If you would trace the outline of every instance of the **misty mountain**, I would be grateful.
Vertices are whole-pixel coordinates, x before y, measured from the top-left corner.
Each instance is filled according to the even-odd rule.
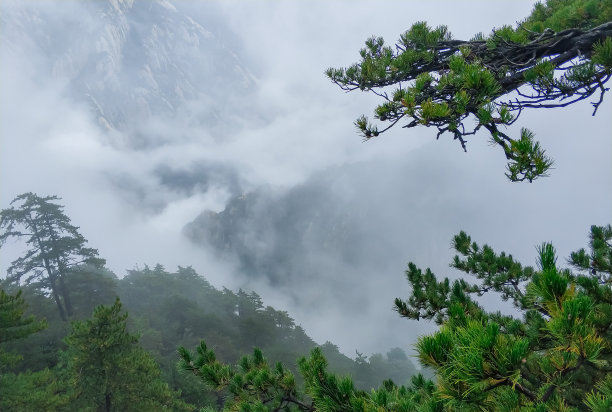
[[[370,344],[368,350],[413,342],[427,325],[408,322],[392,312],[393,299],[408,295],[408,286],[402,275],[409,260],[424,268],[429,267],[440,276],[458,276],[447,266],[452,257],[450,241],[459,231],[477,227],[479,221],[493,221],[507,212],[509,193],[488,185],[482,209],[475,209],[466,193],[466,183],[473,179],[473,172],[461,166],[460,161],[471,160],[452,145],[438,144],[436,148],[436,161],[453,169],[452,174],[432,164],[431,146],[425,146],[410,153],[339,165],[313,174],[300,184],[287,187],[264,186],[231,198],[223,210],[206,210],[184,227],[184,233],[193,243],[238,266],[237,272],[246,286],[268,291],[268,296],[279,296],[296,319],[300,319],[307,330],[313,330],[316,339],[352,325],[352,336],[338,334],[337,342],[349,351],[363,348],[363,342]],[[482,189],[474,187],[474,193]]]
[[[185,233],[197,243],[210,243],[215,249],[228,255],[235,254],[241,263],[243,271],[251,276],[266,276],[276,284],[288,284],[308,270],[317,270],[316,257],[324,256],[328,258],[355,264],[362,260],[358,251],[365,246],[366,239],[360,234],[361,228],[355,223],[363,219],[366,211],[362,208],[349,208],[337,202],[331,187],[320,185],[320,181],[313,179],[304,184],[286,190],[265,186],[231,199],[224,210],[218,213],[206,211],[185,227]]]
[[[432,5],[398,5],[398,14],[364,4],[282,2],[265,4],[147,0],[45,1],[5,0],[0,3],[0,59],[2,66],[2,192],[4,203],[27,190],[64,197],[88,238],[101,250],[117,272],[138,264],[193,265],[216,285],[256,290],[270,303],[291,313],[317,341],[332,340],[352,357],[354,350],[373,352],[393,346],[407,347],[422,332],[423,324],[408,324],[391,312],[393,298],[408,294],[402,272],[410,259],[422,268],[429,266],[440,276],[449,276],[450,238],[461,230],[532,263],[535,244],[553,239],[564,257],[590,224],[608,222],[610,195],[600,202],[585,202],[596,187],[610,187],[610,174],[586,165],[608,165],[609,129],[606,116],[591,117],[591,105],[559,115],[552,111],[522,114],[520,127],[532,127],[559,166],[551,178],[534,185],[509,186],[503,178],[504,155],[478,136],[469,142],[467,155],[445,137],[419,150],[413,148],[435,139],[431,129],[399,130],[362,145],[350,124],[356,116],[374,107],[364,94],[343,95],[323,76],[324,69],[353,63],[364,40],[373,34],[392,40],[411,24],[405,17],[418,9],[422,20],[436,15],[461,39],[523,17],[527,6],[492,4],[480,27],[459,17],[469,6],[448,7],[446,18]],[[588,139],[558,138],[583,135],[586,121],[594,131]],[[338,21],[338,12],[353,16]],[[483,13],[482,3],[473,12]]]
[[[60,11],[53,3],[27,2],[11,7],[0,17],[4,36],[2,43],[10,52],[28,56],[28,64],[50,74],[53,79],[65,82],[65,92],[68,97],[87,104],[99,126],[107,132],[127,132],[113,135],[116,143],[132,148],[139,148],[162,144],[169,139],[176,139],[190,126],[206,126],[209,132],[223,134],[229,126],[235,98],[247,96],[254,88],[255,78],[233,50],[234,46],[226,44],[215,32],[223,31],[222,22],[209,18],[210,27],[205,27],[167,0],[142,1],[124,0],[107,0],[87,2],[64,2]],[[30,57],[38,55],[39,61]]]
[[[446,248],[445,244],[433,247],[441,239],[448,238],[449,234],[439,229],[458,217],[465,221],[470,219],[468,204],[457,203],[457,193],[448,179],[432,170],[427,171],[428,186],[424,190],[419,187],[426,161],[417,152],[408,159],[402,158],[381,163],[376,161],[352,163],[334,167],[315,174],[301,184],[286,188],[265,186],[232,198],[221,212],[205,211],[185,227],[184,232],[192,241],[205,247],[212,247],[220,254],[240,262],[242,272],[253,278],[265,278],[278,287],[288,286],[323,278],[332,283],[349,283],[372,276],[398,278],[397,266],[402,267],[410,256],[420,256]],[[295,299],[300,299],[301,292],[296,293]]]
[[[181,389],[181,399],[200,408],[223,399],[227,394],[203,387],[200,380],[191,374],[182,373],[177,366],[177,347],[183,346],[191,350],[205,341],[209,348],[214,348],[217,358],[232,365],[255,347],[261,348],[272,365],[280,361],[290,370],[297,374],[297,359],[308,354],[313,348],[319,346],[325,355],[331,371],[352,376],[357,387],[368,390],[379,386],[386,378],[403,385],[417,372],[415,367],[402,348],[393,348],[384,355],[378,352],[365,357],[362,353],[354,360],[342,354],[337,346],[329,341],[319,345],[309,337],[304,329],[292,319],[289,313],[267,306],[256,292],[234,291],[227,289],[217,289],[190,267],[180,267],[171,273],[159,264],[154,267],[129,270],[120,280],[111,272],[87,266],[77,267],[65,281],[74,305],[74,320],[90,319],[95,307],[101,304],[110,305],[119,297],[127,313],[129,329],[139,334],[139,345],[153,356],[160,366],[165,381],[174,389]],[[23,340],[12,343],[9,347],[22,354],[25,359],[15,368],[22,372],[48,367],[58,371],[63,367],[61,351],[65,349],[64,337],[70,332],[69,324],[61,320],[54,302],[34,285],[21,285],[29,307],[28,313],[47,320],[48,328]],[[16,293],[17,288],[10,286],[11,293]]]

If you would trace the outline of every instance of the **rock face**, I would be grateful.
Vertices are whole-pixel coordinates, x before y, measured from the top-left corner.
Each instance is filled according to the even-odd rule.
[[[101,129],[112,131],[129,132],[128,145],[134,147],[155,144],[155,138],[145,136],[154,134],[155,124],[179,120],[181,125],[195,124],[221,127],[225,113],[232,107],[232,96],[242,96],[253,89],[255,81],[253,76],[233,51],[234,46],[226,44],[214,31],[223,29],[220,22],[215,22],[215,27],[206,28],[167,0],[140,1],[128,0],[108,0],[104,1],[71,2],[67,1],[61,3],[23,2],[8,3],[1,17],[3,46],[25,56],[42,56],[42,61],[31,61],[56,78],[67,81],[66,93],[71,97],[89,104]]]
[[[120,138],[118,150],[142,150],[159,147],[196,130],[223,134],[223,128],[232,124],[232,116],[250,116],[236,107],[244,107],[250,93],[256,93],[257,81],[236,53],[241,48],[221,19],[215,19],[214,3],[201,2],[190,10],[188,2],[159,0],[106,0],[90,1],[34,2],[5,0],[0,15],[1,52],[23,57],[12,61],[26,62],[41,81],[62,84],[65,96],[88,105],[99,127]],[[184,229],[191,240],[237,260],[246,276],[268,279],[275,284],[289,284],[297,279],[311,279],[341,272],[368,274],[381,269],[396,256],[403,258],[407,247],[417,248],[403,240],[406,231],[424,227],[421,231],[431,234],[420,216],[433,207],[395,192],[409,193],[401,176],[420,176],[418,165],[409,170],[402,169],[403,159],[385,171],[370,164],[335,167],[314,175],[301,185],[289,188],[260,187],[243,195],[243,172],[213,157],[178,162],[170,155],[169,160],[152,158],[146,172],[132,175],[130,170],[108,171],[108,178],[115,189],[142,210],[158,213],[172,200],[190,198],[219,187],[233,196],[222,212],[205,211]],[[215,141],[202,142],[201,145],[214,145]]]
[[[240,263],[242,272],[252,277],[264,277],[277,285],[287,285],[300,278],[307,279],[327,270],[326,263],[337,265],[339,261],[348,264],[356,264],[361,261],[360,254],[366,240],[359,232],[363,226],[357,223],[363,219],[364,207],[343,207],[339,202],[344,203],[333,191],[333,187],[322,186],[320,180],[314,179],[305,184],[288,189],[264,187],[231,199],[224,210],[218,213],[206,211],[185,227],[185,233],[194,242],[210,246],[229,257],[236,257]]]
[[[232,198],[221,212],[206,211],[185,227],[185,233],[192,241],[214,249],[220,254],[238,259],[243,273],[250,277],[264,279],[279,287],[298,284],[325,278],[325,282],[337,283],[338,288],[345,288],[346,284],[360,280],[386,277],[397,278],[397,270],[405,265],[407,250],[412,255],[424,254],[432,250],[432,243],[449,234],[436,232],[436,224],[452,219],[449,209],[454,193],[435,173],[427,175],[430,188],[416,192],[417,180],[423,177],[423,166],[417,154],[408,165],[404,159],[386,163],[385,168],[378,165],[377,174],[372,173],[374,165],[368,162],[343,165],[316,174],[300,185],[285,189],[265,187]],[[439,196],[440,201],[432,202],[427,200],[436,192],[446,191],[449,195]],[[464,204],[454,204],[458,214],[464,213]]]
[[[23,1],[4,4],[0,16],[3,51],[27,57],[33,73],[43,74],[41,82],[53,80],[63,84],[66,96],[87,104],[100,128],[122,137],[119,150],[137,150],[160,146],[193,130],[221,133],[235,112],[242,118],[250,114],[236,111],[257,87],[257,81],[235,51],[241,49],[221,19],[215,19],[211,3],[198,3],[197,10],[188,10],[185,2],[158,0],[102,0],[56,3]],[[237,260],[246,276],[268,280],[277,285],[288,285],[295,281],[349,273],[354,278],[384,269],[398,255],[402,260],[406,249],[420,247],[403,240],[409,229],[431,234],[421,216],[435,208],[405,194],[411,192],[402,176],[421,176],[417,160],[409,170],[403,169],[404,159],[384,170],[369,164],[344,165],[316,174],[300,185],[289,188],[260,187],[243,195],[242,174],[231,165],[212,159],[196,159],[189,163],[152,160],[146,176],[155,182],[155,186],[142,184],[142,175],[111,174],[111,183],[133,202],[156,213],[166,206],[168,199],[182,199],[208,192],[211,187],[220,187],[233,196],[221,213],[205,211],[184,229],[191,240]],[[156,198],[156,190],[165,194]]]

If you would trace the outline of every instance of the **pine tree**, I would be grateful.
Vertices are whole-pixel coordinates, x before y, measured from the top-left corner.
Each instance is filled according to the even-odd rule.
[[[0,290],[0,372],[7,367],[13,364],[21,358],[18,354],[4,351],[3,346],[4,343],[18,339],[24,338],[45,328],[47,323],[44,321],[36,321],[33,316],[24,317],[26,306],[21,290],[14,296],[8,295],[4,290]]]
[[[305,386],[304,390],[299,387],[293,374],[279,362],[272,368],[259,349],[254,349],[253,355],[243,357],[235,368],[219,361],[203,341],[194,354],[181,347],[179,351],[181,368],[198,376],[207,387],[226,395],[226,401],[221,409],[225,411],[259,411],[263,412],[326,411],[366,412],[397,411],[441,411],[442,403],[435,395],[435,387],[433,383],[419,375],[413,377],[409,386],[398,386],[390,380],[385,381],[381,388],[368,392],[357,389],[351,377],[337,375],[327,371],[328,364],[321,347],[313,349],[308,358],[304,357],[298,360],[299,367]]]
[[[243,356],[238,364],[238,368],[234,368],[217,360],[214,352],[203,342],[198,346],[195,356],[183,347],[179,348],[180,359],[179,368],[193,373],[201,379],[204,385],[210,389],[229,392],[229,398],[223,410],[238,410],[246,412],[255,411],[314,411],[313,406],[304,401],[303,395],[299,394],[294,375],[280,363],[276,364],[274,368],[271,367],[259,349],[254,349],[252,356]]]
[[[178,394],[172,391],[162,379],[159,367],[152,356],[138,346],[138,336],[127,331],[127,313],[121,313],[121,304],[118,298],[112,306],[99,306],[95,309],[92,319],[72,322],[72,333],[64,339],[68,347],[65,355],[71,390],[72,406],[78,410],[113,411],[173,410],[190,410],[189,406],[178,399]]]
[[[46,369],[34,372],[30,371],[17,374],[11,373],[7,373],[0,375],[0,410],[5,411],[57,411],[72,410],[69,406],[69,400],[66,394],[66,386],[54,370]]]
[[[98,250],[85,247],[86,240],[70,222],[70,220],[63,211],[63,207],[53,201],[61,200],[56,196],[40,197],[33,193],[26,193],[16,197],[11,203],[11,207],[0,212],[0,247],[10,238],[25,239],[28,249],[25,254],[11,263],[5,283],[18,285],[22,277],[26,277],[26,285],[35,282],[39,289],[50,291],[62,319],[67,320],[74,312],[66,282],[71,270],[76,266],[86,264],[100,269],[106,261],[98,257]]]
[[[26,305],[20,290],[15,296],[7,295],[4,290],[0,290],[0,411],[18,411],[59,410],[68,403],[66,397],[63,393],[65,389],[54,372],[48,369],[34,372],[29,372],[16,374],[8,371],[23,356],[12,351],[5,351],[3,347],[6,343],[24,338],[41,330],[47,326],[45,321],[38,321],[32,316],[24,316]]]
[[[604,378],[612,372],[612,290],[611,286],[612,228],[592,226],[591,231],[591,253],[583,249],[572,254],[570,261],[580,272],[576,273],[558,267],[555,251],[551,244],[545,243],[538,248],[538,268],[525,267],[505,253],[496,254],[488,245],[481,247],[463,232],[454,238],[454,247],[459,254],[451,266],[477,278],[475,284],[460,278],[451,283],[448,278],[439,281],[429,269],[423,271],[410,263],[406,274],[413,291],[407,300],[396,299],[396,310],[406,318],[435,320],[441,329],[433,335],[420,338],[417,347],[421,363],[434,369],[437,376],[437,394],[448,408],[464,410],[514,410],[522,408],[537,410],[583,410],[599,396],[606,402],[611,401],[605,394],[610,382]],[[474,298],[487,293],[497,293],[505,300],[510,300],[523,316],[519,317],[486,311]],[[601,388],[598,394],[588,394],[595,387]]]
[[[220,363],[203,343],[195,357],[181,347],[181,366],[201,377],[212,388],[229,391],[230,396],[224,410],[263,411],[286,410],[328,411],[519,411],[610,411],[612,400],[612,226],[591,227],[590,252],[582,249],[569,256],[573,270],[559,267],[553,244],[545,243],[538,248],[537,268],[522,265],[507,253],[497,253],[489,246],[480,247],[463,231],[453,239],[457,254],[451,266],[474,277],[475,281],[439,279],[428,269],[424,271],[410,262],[406,275],[412,287],[410,298],[395,300],[395,308],[401,316],[418,320],[434,320],[440,327],[437,333],[419,338],[417,348],[421,364],[435,371],[435,381],[416,375],[406,387],[388,380],[378,389],[367,392],[357,389],[352,379],[330,373],[321,347],[298,361],[305,388],[301,392],[291,377],[285,377],[281,364],[274,373],[259,351],[243,360],[239,369]],[[544,175],[553,163],[528,129],[523,129],[518,138],[511,138],[503,129],[515,122],[523,109],[561,107],[597,96],[593,103],[595,115],[607,90],[605,85],[612,75],[612,3],[608,0],[551,0],[536,5],[533,14],[515,28],[504,26],[487,37],[479,34],[469,41],[454,40],[445,26],[432,29],[422,22],[412,26],[392,49],[380,38],[369,39],[361,53],[361,61],[347,68],[327,70],[326,75],[344,90],[370,91],[384,100],[375,110],[375,118],[390,125],[380,131],[362,115],[355,124],[366,139],[374,138],[404,120],[406,129],[421,125],[437,128],[438,134],[449,133],[466,149],[467,137],[484,128],[508,158],[507,177],[513,181],[532,180]],[[477,302],[478,297],[490,292],[514,303],[518,316],[488,311]]]
[[[259,350],[241,360],[237,369],[218,361],[213,352],[202,343],[195,356],[180,348],[182,368],[196,374],[212,389],[227,390],[230,396],[224,410],[291,411],[440,411],[447,410],[476,411],[550,411],[609,410],[612,400],[612,347],[612,227],[592,226],[590,252],[582,249],[572,254],[570,261],[576,272],[558,267],[556,254],[552,244],[545,243],[538,248],[538,268],[523,266],[510,255],[496,252],[488,246],[481,247],[463,232],[455,237],[454,246],[458,253],[452,266],[476,278],[474,284],[462,279],[452,282],[447,278],[439,281],[429,269],[422,271],[411,263],[406,273],[413,290],[408,300],[396,299],[396,309],[402,317],[421,320],[435,320],[440,326],[439,332],[419,338],[417,348],[421,364],[435,370],[435,382],[418,375],[405,387],[388,380],[379,389],[368,392],[357,389],[352,379],[328,372],[326,359],[321,348],[314,349],[308,358],[299,359],[300,372],[306,384],[303,391],[296,386],[294,377],[279,364],[272,370]],[[498,293],[504,300],[511,300],[522,317],[487,311],[475,299],[487,293]]]
[[[605,85],[612,75],[612,3],[608,0],[548,0],[545,4],[538,3],[529,17],[515,27],[504,26],[485,36],[480,33],[470,40],[454,40],[446,26],[431,28],[424,22],[418,22],[402,35],[395,47],[387,46],[381,37],[366,40],[366,47],[360,51],[361,61],[346,68],[329,68],[325,74],[344,91],[360,90],[374,93],[384,101],[374,109],[376,120],[389,124],[380,130],[363,115],[354,123],[366,140],[379,135],[397,124],[409,129],[420,125],[437,129],[437,138],[448,132],[466,151],[468,138],[482,129],[488,131],[492,142],[502,148],[508,161],[506,176],[513,181],[532,180],[545,175],[553,163],[528,129],[522,129],[518,137],[512,137],[503,130],[513,124],[524,109],[564,107],[593,96],[594,115],[608,90]]]

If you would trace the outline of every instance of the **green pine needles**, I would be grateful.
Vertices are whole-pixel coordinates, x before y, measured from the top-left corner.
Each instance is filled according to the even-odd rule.
[[[346,68],[329,68],[325,74],[344,91],[360,90],[374,93],[383,100],[374,110],[374,118],[386,126],[381,128],[362,115],[354,123],[366,140],[380,135],[399,123],[405,128],[423,126],[437,128],[437,138],[448,132],[466,151],[468,138],[482,129],[488,131],[492,142],[502,148],[508,161],[506,176],[512,181],[532,181],[547,174],[553,162],[528,129],[522,129],[518,137],[512,137],[505,129],[515,123],[524,109],[563,107],[594,96],[594,115],[602,102],[606,89],[605,84],[612,74],[612,7],[609,1],[599,0],[554,0],[536,6],[531,16],[515,28],[507,26],[494,30],[488,37],[478,34],[470,41],[454,40],[445,26],[431,28],[424,22],[418,22],[402,35],[394,47],[387,46],[382,38],[369,38],[360,52],[361,60]]]
[[[313,409],[303,401],[303,396],[298,394],[294,375],[284,367],[281,363],[277,363],[274,368],[271,367],[259,349],[254,349],[252,356],[244,356],[240,360],[236,369],[217,360],[215,355],[203,341],[196,350],[195,357],[183,347],[178,348],[181,359],[179,365],[181,369],[192,372],[201,379],[208,388],[219,391],[226,389],[229,395],[226,410],[255,411],[283,410],[288,411],[308,411]]]
[[[582,249],[572,254],[569,261],[577,272],[559,268],[554,247],[547,242],[538,247],[537,267],[522,266],[510,255],[495,252],[488,246],[481,247],[463,232],[455,237],[454,246],[459,254],[450,265],[476,278],[474,284],[462,279],[451,282],[447,277],[440,282],[429,269],[423,272],[411,263],[406,273],[413,292],[407,301],[396,299],[396,310],[406,318],[434,320],[441,326],[437,333],[420,338],[416,346],[420,363],[435,371],[435,382],[417,374],[405,386],[386,380],[380,388],[368,391],[358,389],[351,378],[330,373],[327,369],[327,362],[320,348],[314,349],[309,356],[297,361],[304,384],[303,391],[298,387],[296,378],[279,363],[273,369],[257,348],[251,356],[244,356],[235,367],[222,363],[203,342],[194,355],[183,348],[179,348],[181,368],[198,376],[208,388],[218,391],[225,400],[224,411],[429,411],[608,411],[612,402],[612,346],[612,272],[610,268],[612,253],[612,227],[592,226],[591,231],[591,251]],[[513,315],[487,311],[476,299],[486,293],[496,293],[513,302],[517,312]]]
[[[612,371],[611,358],[612,298],[610,260],[612,249],[612,228],[592,226],[591,231],[591,251],[580,250],[571,255],[570,262],[580,272],[576,273],[558,267],[555,251],[551,244],[544,244],[538,248],[538,268],[523,267],[509,255],[496,253],[488,246],[480,247],[463,233],[455,237],[454,244],[458,254],[451,265],[479,280],[473,284],[461,279],[451,283],[447,278],[440,282],[428,269],[424,274],[411,263],[406,274],[414,292],[407,301],[396,299],[396,309],[403,317],[433,319],[442,326],[435,334],[420,338],[417,347],[421,363],[435,369],[437,376],[437,393],[449,408],[459,410],[586,410],[601,410],[598,405],[608,405],[610,400],[605,394],[610,389],[608,376]],[[497,292],[505,300],[511,300],[523,316],[519,317],[487,311],[478,304],[475,298],[489,292]]]
[[[47,327],[45,321],[38,321],[32,316],[25,316],[26,304],[22,296],[22,292],[18,291],[16,295],[9,295],[4,290],[0,290],[0,374],[8,367],[12,365],[21,359],[20,355],[4,350],[3,345],[4,343],[24,338]]]
[[[118,298],[112,306],[101,305],[96,308],[91,319],[71,322],[72,332],[64,339],[68,347],[64,355],[68,380],[68,391],[71,396],[71,408],[84,411],[125,411],[162,410],[187,411],[191,408],[178,398],[179,393],[174,392],[163,379],[158,365],[153,357],[138,345],[139,336],[127,331],[127,313],[122,313],[122,305]]]
[[[297,362],[305,385],[301,391],[292,375],[281,365],[271,368],[259,350],[233,367],[218,361],[213,352],[202,343],[196,356],[181,348],[181,368],[194,374],[224,399],[223,411],[421,411],[610,411],[612,400],[612,226],[591,226],[589,250],[581,249],[571,254],[568,262],[572,268],[561,268],[553,245],[547,242],[537,247],[537,266],[524,266],[511,256],[477,244],[463,231],[452,239],[457,254],[450,266],[464,273],[467,278],[439,280],[429,268],[422,270],[410,262],[406,274],[412,292],[407,299],[395,299],[395,309],[402,318],[436,321],[439,331],[419,339],[416,347],[421,364],[435,373],[433,381],[417,374],[408,382],[385,381],[380,388],[368,391],[358,389],[351,378],[330,373],[321,348]],[[360,90],[372,92],[383,100],[374,110],[376,125],[363,115],[354,122],[366,140],[380,135],[399,123],[406,128],[421,126],[437,128],[437,137],[449,132],[466,150],[468,137],[486,129],[493,143],[502,148],[508,161],[506,176],[512,181],[532,181],[547,174],[553,163],[530,130],[522,128],[516,138],[506,132],[525,109],[562,107],[591,98],[595,115],[607,90],[605,85],[612,75],[612,2],[604,0],[551,0],[536,5],[530,17],[516,27],[504,26],[486,36],[479,34],[469,41],[454,40],[444,25],[433,29],[422,22],[413,25],[392,48],[381,38],[368,38],[359,62],[346,68],[329,68],[325,74],[344,91]],[[492,294],[514,304],[512,313],[487,310],[478,298]]]

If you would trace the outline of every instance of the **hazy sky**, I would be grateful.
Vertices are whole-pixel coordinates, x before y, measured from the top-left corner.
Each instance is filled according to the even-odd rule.
[[[343,93],[323,76],[324,69],[354,63],[365,39],[377,34],[392,42],[415,21],[426,20],[432,25],[446,24],[456,38],[466,38],[524,18],[532,8],[533,1],[507,1],[266,1],[202,3],[180,2],[177,8],[203,24],[215,24],[217,36],[227,36],[237,55],[256,78],[255,94],[235,107],[233,115],[242,120],[235,132],[222,141],[209,136],[205,127],[188,129],[182,136],[146,150],[136,150],[117,144],[101,131],[88,108],[65,95],[68,79],[53,74],[29,48],[10,48],[0,40],[0,207],[5,208],[17,194],[29,191],[62,196],[68,215],[119,276],[137,265],[161,263],[168,268],[191,265],[218,287],[251,287],[263,295],[265,303],[287,310],[315,340],[336,342],[345,353],[384,351],[395,345],[409,349],[418,331],[431,330],[432,326],[403,321],[391,310],[393,298],[409,294],[403,271],[408,260],[437,269],[439,275],[453,275],[447,267],[451,257],[450,238],[463,228],[476,240],[514,254],[530,265],[535,262],[535,245],[553,240],[562,258],[585,244],[590,224],[608,224],[612,219],[612,125],[610,96],[593,119],[588,102],[563,109],[524,113],[511,132],[515,135],[523,125],[531,128],[556,162],[550,177],[531,184],[511,184],[503,175],[505,161],[502,151],[489,145],[483,135],[469,143],[467,155],[448,137],[435,141],[432,129],[397,129],[364,144],[352,126],[357,115],[370,114],[376,99],[362,93]],[[389,265],[390,274],[361,275],[352,280],[345,272],[319,274],[307,292],[313,303],[296,305],[286,293],[258,280],[252,281],[238,272],[234,264],[190,243],[182,234],[182,227],[206,209],[221,211],[230,195],[222,185],[186,194],[163,187],[154,174],[158,167],[213,162],[231,167],[247,189],[264,184],[287,187],[304,182],[314,173],[347,163],[366,162],[372,173],[367,184],[390,189],[380,207],[380,214],[403,222],[410,203],[432,205],[433,214],[415,217],[421,227],[431,227],[427,234],[395,231],[388,236],[402,251]],[[403,169],[386,166],[405,160],[420,165],[417,174],[390,177],[378,174]],[[356,312],[344,310],[341,296],[352,292],[363,302]],[[78,6],[52,3],[58,14],[79,13]],[[11,246],[0,252],[2,270],[17,249]],[[261,121],[248,120],[255,113],[264,113]],[[2,2],[0,9],[15,7],[18,3]],[[3,24],[0,30],[3,39],[10,35]]]

